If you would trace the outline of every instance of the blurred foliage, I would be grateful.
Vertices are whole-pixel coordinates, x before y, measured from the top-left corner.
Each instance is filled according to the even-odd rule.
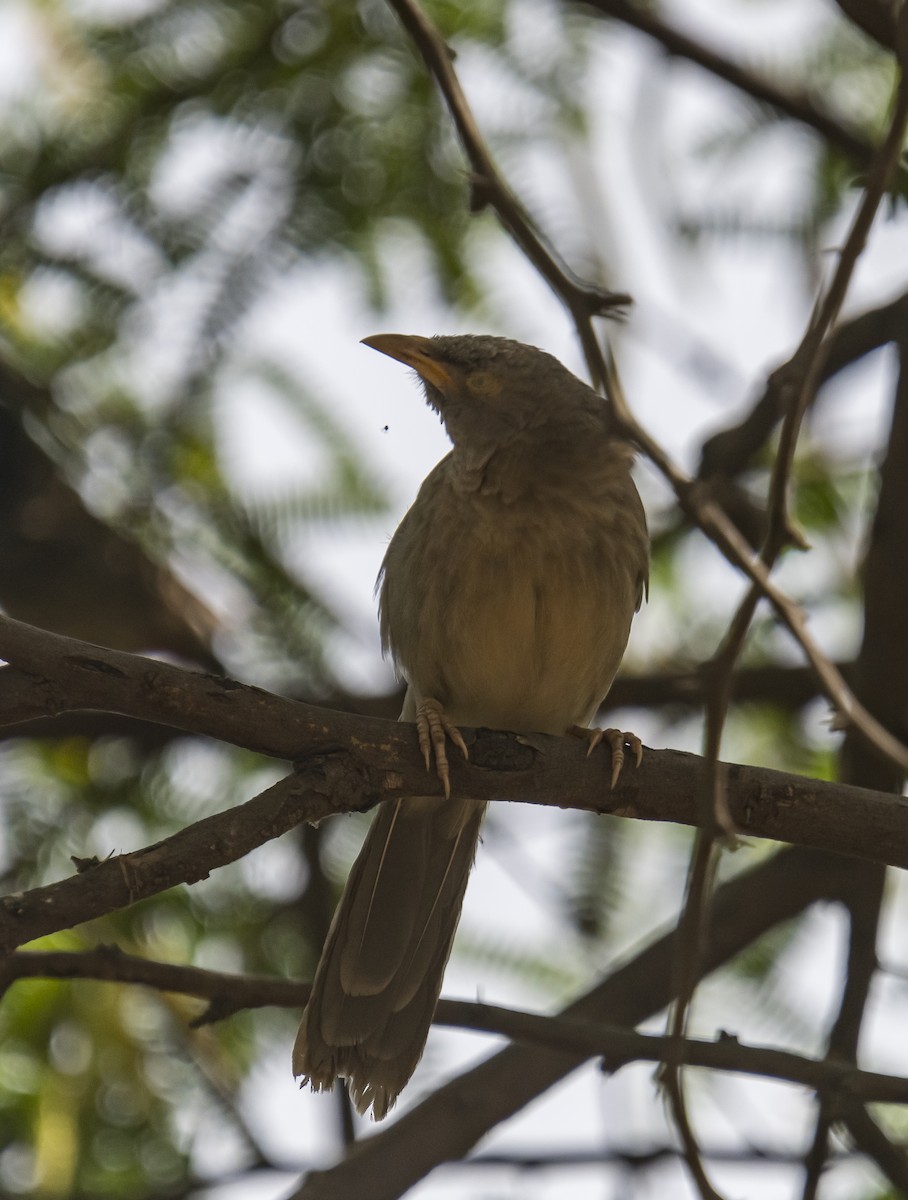
[[[327,647],[344,626],[295,552],[311,524],[363,521],[385,511],[383,488],[335,412],[335,398],[307,367],[308,329],[291,361],[254,336],[288,289],[306,289],[307,273],[335,263],[347,270],[364,302],[380,307],[395,289],[396,249],[417,244],[438,297],[463,313],[491,303],[474,249],[495,228],[487,214],[469,218],[466,167],[430,80],[382,0],[197,0],[15,0],[27,82],[0,95],[0,605],[23,619],[127,649],[161,651],[316,698],[339,686]],[[190,1192],[212,1127],[229,1129],[231,1163],[259,1163],[260,1149],[243,1116],[243,1087],[272,1046],[289,1044],[290,1015],[260,1012],[190,1031],[197,1002],[103,984],[30,981],[11,988],[0,1014],[0,1190],[27,1196],[140,1196]],[[249,754],[189,738],[69,734],[5,742],[1,752],[3,882],[13,891],[70,874],[71,860],[147,844],[269,785],[277,768]],[[197,887],[169,894],[42,943],[75,950],[107,941],[158,959],[297,977],[311,971],[335,893],[354,854],[358,821],[268,846]],[[510,168],[571,147],[591,170],[589,54],[615,31],[589,14],[550,3],[433,0],[431,10],[473,82],[497,81],[484,113],[495,151]],[[570,815],[560,889],[544,896],[569,931],[563,943],[520,948],[468,927],[464,954],[555,998],[578,986],[651,927],[683,885],[686,832],[664,829],[646,839],[628,824]],[[712,651],[728,599],[720,582],[710,598],[682,586],[699,546],[670,508],[656,511],[652,606],[666,616],[640,669],[687,668]],[[842,530],[866,486],[866,472],[809,447],[799,465],[798,518],[829,559],[824,595],[853,613],[856,596]],[[825,88],[871,131],[883,120],[892,76],[884,56],[837,21],[782,67],[792,81]],[[220,441],[229,404],[278,410],[314,463],[291,485],[260,494],[239,487]],[[736,756],[826,776],[835,768],[809,714],[794,719],[770,705],[736,711],[728,734]],[[828,224],[848,206],[855,172],[835,154],[818,148],[801,203],[782,232],[807,267]],[[707,198],[694,211],[674,193],[666,171],[666,227],[690,237],[675,253],[697,255],[704,232],[753,238],[767,233],[745,208],[716,215]],[[585,229],[530,172],[516,171],[554,241],[577,269],[597,270],[600,228]],[[744,100],[720,133],[691,150],[724,168],[771,136],[779,119]],[[796,934],[786,929],[742,955],[730,987],[757,982],[749,1003],[770,1006],[775,967]],[[750,661],[785,661],[769,621],[755,629]],[[755,461],[745,483],[756,499],[765,494],[770,458]],[[488,852],[503,844],[507,823],[497,813],[487,828]],[[665,726],[682,738],[690,714],[667,713]],[[655,146],[658,134],[640,124],[630,140]],[[529,863],[522,885],[544,893]]]

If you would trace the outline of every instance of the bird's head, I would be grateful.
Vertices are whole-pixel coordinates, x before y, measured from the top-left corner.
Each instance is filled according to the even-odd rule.
[[[572,417],[602,420],[604,401],[551,355],[535,347],[501,337],[482,335],[463,335],[424,337],[415,335],[381,334],[363,339],[362,343],[412,367],[423,382],[428,403],[439,413],[456,448],[477,467],[499,449],[512,444],[520,435],[538,429],[546,437],[556,428],[571,424]]]

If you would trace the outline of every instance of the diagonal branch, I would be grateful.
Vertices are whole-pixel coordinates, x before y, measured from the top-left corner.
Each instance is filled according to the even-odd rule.
[[[505,182],[483,140],[452,63],[452,54],[438,30],[417,4],[407,0],[387,0],[419,50],[447,105],[472,168],[472,211],[478,211],[488,205],[494,210],[505,229],[539,273],[573,313],[586,319],[593,314],[606,314],[629,304],[632,298],[588,284],[577,277],[542,238],[527,210]]]
[[[874,157],[862,195],[830,282],[816,304],[815,311],[794,354],[772,377],[778,393],[777,407],[785,414],[769,487],[769,523],[760,557],[766,569],[771,571],[786,544],[795,540],[790,513],[790,487],[797,444],[804,415],[816,392],[829,344],[828,334],[837,318],[882,199],[894,178],[908,126],[908,70],[901,70],[892,115],[885,138]],[[713,684],[707,706],[705,745],[710,781],[704,792],[704,807],[680,927],[687,933],[679,970],[688,974],[679,981],[679,1000],[673,1020],[673,1032],[680,1034],[692,995],[702,913],[708,894],[709,866],[717,836],[734,828],[725,801],[725,772],[719,763],[723,731],[731,700],[734,671],[764,590],[754,582],[740,603],[707,670]]]
[[[518,1112],[581,1064],[584,1056],[514,1044],[440,1088],[390,1126],[361,1143],[335,1168],[310,1175],[289,1200],[346,1200],[350,1196],[368,1195],[371,1200],[395,1200],[441,1163],[462,1159],[493,1127]],[[769,929],[793,917],[818,899],[837,899],[841,883],[841,865],[827,857],[799,851],[785,852],[717,889],[709,919],[707,952],[701,967],[704,975],[719,967]],[[676,936],[668,934],[649,946],[560,1014],[578,1020],[633,1025],[661,1011],[671,999],[671,964]]]
[[[587,6],[608,17],[634,28],[661,44],[670,55],[688,60],[781,114],[810,128],[838,150],[863,167],[873,158],[874,147],[861,133],[849,127],[808,92],[789,91],[753,70],[721,54],[686,34],[656,14],[652,8],[645,8],[631,0],[586,0]]]
[[[774,381],[777,377],[774,371],[759,398],[741,421],[716,433],[706,440],[702,447],[698,478],[704,480],[719,476],[735,476],[745,469],[749,462],[764,446],[784,413],[780,405],[782,397]],[[900,337],[908,321],[908,293],[903,293],[893,300],[839,324],[830,332],[826,354],[820,366],[820,382],[825,382],[850,364]]]
[[[855,671],[855,686],[870,709],[893,730],[904,737],[908,726],[908,685],[903,671],[892,671],[891,663],[905,661],[908,649],[905,613],[908,609],[908,578],[904,569],[908,547],[908,340],[903,329],[898,336],[901,369],[896,384],[886,457],[882,467],[878,500],[864,570],[864,633]],[[829,1054],[855,1061],[866,1008],[877,967],[876,946],[885,888],[885,872],[880,868],[856,864],[850,875],[849,896],[845,899],[849,916],[849,939],[846,974],[838,1011],[828,1042]],[[842,753],[841,777],[849,782],[900,792],[904,781],[899,771],[869,755],[859,743],[849,737]],[[829,1130],[839,1111],[838,1098],[821,1096],[812,1149],[806,1161],[804,1200],[816,1197],[828,1155]],[[897,1187],[903,1191],[907,1168],[903,1151],[890,1147],[881,1159],[877,1152],[885,1136],[870,1120],[852,1115],[845,1118],[857,1144],[871,1154]],[[892,1163],[902,1164],[894,1175]]]

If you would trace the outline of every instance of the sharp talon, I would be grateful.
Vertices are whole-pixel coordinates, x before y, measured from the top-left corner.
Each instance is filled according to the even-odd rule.
[[[623,747],[613,745],[612,750],[612,769],[610,781],[610,790],[613,790],[620,776],[624,763],[625,757]]]
[[[458,728],[451,724],[448,728],[448,735],[456,746],[460,749],[466,760],[469,760],[469,753],[468,748]]]
[[[633,733],[611,728],[607,729],[590,728],[579,726],[573,726],[567,731],[576,736],[586,739],[588,743],[587,758],[603,740],[607,742],[611,750],[612,758],[612,767],[610,783],[610,790],[614,788],[620,777],[625,761],[625,744],[632,750],[637,768],[642,763],[643,753],[643,745],[639,738]]]
[[[432,758],[434,757],[436,773],[443,786],[446,799],[450,798],[449,765],[446,752],[446,737],[450,737],[451,741],[461,750],[465,758],[469,757],[467,747],[460,732],[454,724],[448,720],[440,703],[434,699],[426,698],[418,707],[416,717],[419,744],[427,770],[431,769]]]
[[[428,732],[428,722],[423,723],[418,720],[417,725],[419,747],[422,753],[426,770],[429,771],[431,764],[431,745]]]
[[[449,767],[444,744],[444,732],[440,729],[433,729],[433,745],[435,753],[436,773],[443,786],[446,800],[450,797]],[[441,736],[436,738],[436,732]]]
[[[604,736],[604,731],[598,728],[588,730],[589,735],[588,739],[589,743],[586,756],[589,757],[600,743]]]

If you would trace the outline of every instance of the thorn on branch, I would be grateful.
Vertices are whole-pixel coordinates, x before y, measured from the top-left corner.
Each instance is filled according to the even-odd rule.
[[[495,191],[493,182],[488,177],[477,172],[470,172],[467,177],[469,185],[469,194],[468,207],[471,215],[477,215],[489,207],[494,207]]]
[[[95,855],[88,857],[80,857],[76,855],[70,855],[70,860],[73,864],[78,874],[83,874],[100,865],[102,861]]]
[[[127,957],[121,947],[114,943],[99,943],[96,948],[98,954],[111,961],[120,961]]]
[[[619,293],[589,285],[583,285],[577,288],[577,294],[582,300],[590,316],[602,316],[617,320],[624,320],[627,315],[625,310],[633,305],[633,297],[628,293]]]

